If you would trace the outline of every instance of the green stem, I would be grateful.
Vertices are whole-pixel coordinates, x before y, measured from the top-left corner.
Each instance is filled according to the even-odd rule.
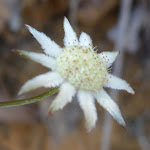
[[[37,96],[25,99],[20,100],[8,101],[4,102],[0,102],[0,107],[7,107],[16,106],[28,104],[34,103],[39,101],[55,93],[59,90],[59,87],[58,87],[51,89],[44,93]]]

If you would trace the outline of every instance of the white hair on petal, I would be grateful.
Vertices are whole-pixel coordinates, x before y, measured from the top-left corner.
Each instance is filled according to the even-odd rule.
[[[19,92],[19,95],[27,92],[41,87],[45,87],[47,88],[59,86],[63,81],[64,80],[58,73],[54,72],[48,72],[44,74],[42,74],[40,75],[35,77],[32,79],[27,81],[22,87]]]
[[[72,101],[72,97],[75,95],[76,91],[76,90],[72,85],[67,82],[66,82],[61,85],[59,94],[57,96],[50,106],[49,108],[49,112],[53,113],[58,110],[61,109],[67,104]]]
[[[107,72],[106,80],[104,86],[105,87],[116,89],[121,90],[125,90],[129,93],[134,94],[135,93],[131,86],[129,85],[131,84],[129,84],[124,80],[115,76],[111,74],[108,74]]]
[[[28,25],[25,26],[29,29],[30,32],[34,37],[40,44],[42,48],[43,48],[45,53],[53,57],[57,57],[61,51],[62,50],[59,45],[58,45],[48,37],[42,32],[40,32]]]
[[[53,58],[46,55],[42,53],[28,52],[29,51],[18,50],[19,53],[24,56],[36,62],[41,64],[46,67],[51,69],[54,70],[56,69],[56,60]]]
[[[119,52],[117,51],[113,51],[115,52],[103,52],[99,54],[100,59],[102,59],[106,64],[108,69],[109,66],[110,67],[115,60],[118,55]]]
[[[75,32],[71,26],[67,18],[65,16],[64,21],[64,29],[65,33],[64,40],[64,46],[66,47],[71,46],[78,45],[78,40],[77,36]]]
[[[111,98],[106,92],[104,89],[101,89],[99,93],[95,93],[94,95],[97,101],[103,108],[107,110],[118,123],[124,127],[126,126],[125,122],[122,116],[118,106]]]
[[[84,91],[80,90],[79,90],[78,95],[77,94],[78,98],[78,99],[81,109],[83,110],[86,121],[86,125],[89,132],[93,127],[95,127],[96,122],[97,120],[97,116],[96,107],[95,107],[93,95],[89,92]]]
[[[79,43],[81,46],[85,46],[91,48],[93,48],[92,40],[88,34],[84,32],[82,32],[79,39]]]

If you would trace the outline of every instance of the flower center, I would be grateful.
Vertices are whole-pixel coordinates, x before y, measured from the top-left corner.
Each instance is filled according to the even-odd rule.
[[[64,48],[62,52],[57,59],[57,71],[61,76],[67,80],[74,86],[79,89],[81,89],[89,91],[96,91],[103,87],[106,77],[107,69],[105,63],[101,60],[96,52],[94,52],[94,50],[87,47],[79,46],[74,46],[70,47]]]

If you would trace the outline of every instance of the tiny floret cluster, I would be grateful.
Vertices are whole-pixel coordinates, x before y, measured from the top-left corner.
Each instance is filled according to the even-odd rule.
[[[115,120],[122,126],[125,126],[125,122],[122,116],[118,106],[111,98],[104,89],[104,87],[108,88],[107,87],[120,90],[125,90],[130,93],[134,95],[134,92],[130,85],[125,81],[109,73],[109,69],[116,58],[119,52],[102,52],[98,54],[95,50],[91,39],[89,35],[83,32],[81,34],[78,41],[77,36],[70,24],[67,18],[64,18],[64,29],[65,33],[64,40],[64,48],[62,48],[53,41],[43,33],[38,31],[30,26],[26,25],[30,32],[39,43],[44,51],[44,53],[37,53],[20,50],[19,53],[34,61],[41,64],[46,67],[50,69],[50,71],[44,74],[37,76],[30,80],[25,83],[20,90],[19,93],[20,94],[36,89],[40,87],[50,88],[60,86],[60,90],[54,101],[52,103],[49,108],[49,112],[53,113],[58,110],[63,108],[67,104],[72,101],[74,96],[77,95],[78,101],[80,106],[83,111],[85,118],[86,122],[86,126],[89,132],[95,125],[97,120],[97,116],[95,104],[95,100],[110,113]]]
[[[57,72],[70,83],[74,86],[79,89],[82,89],[88,91],[97,91],[103,87],[106,77],[107,67],[106,69],[106,64],[100,59],[98,55],[93,49],[86,46],[72,46],[70,47],[64,48],[64,49],[56,61],[57,63]]]

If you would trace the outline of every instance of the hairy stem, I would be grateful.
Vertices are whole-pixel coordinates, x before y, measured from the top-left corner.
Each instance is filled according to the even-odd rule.
[[[59,87],[54,87],[56,88],[51,89],[44,93],[37,96],[35,96],[33,97],[20,100],[8,101],[4,102],[0,102],[0,107],[7,107],[18,106],[28,104],[34,103],[39,101],[51,95],[56,93],[59,89]]]

